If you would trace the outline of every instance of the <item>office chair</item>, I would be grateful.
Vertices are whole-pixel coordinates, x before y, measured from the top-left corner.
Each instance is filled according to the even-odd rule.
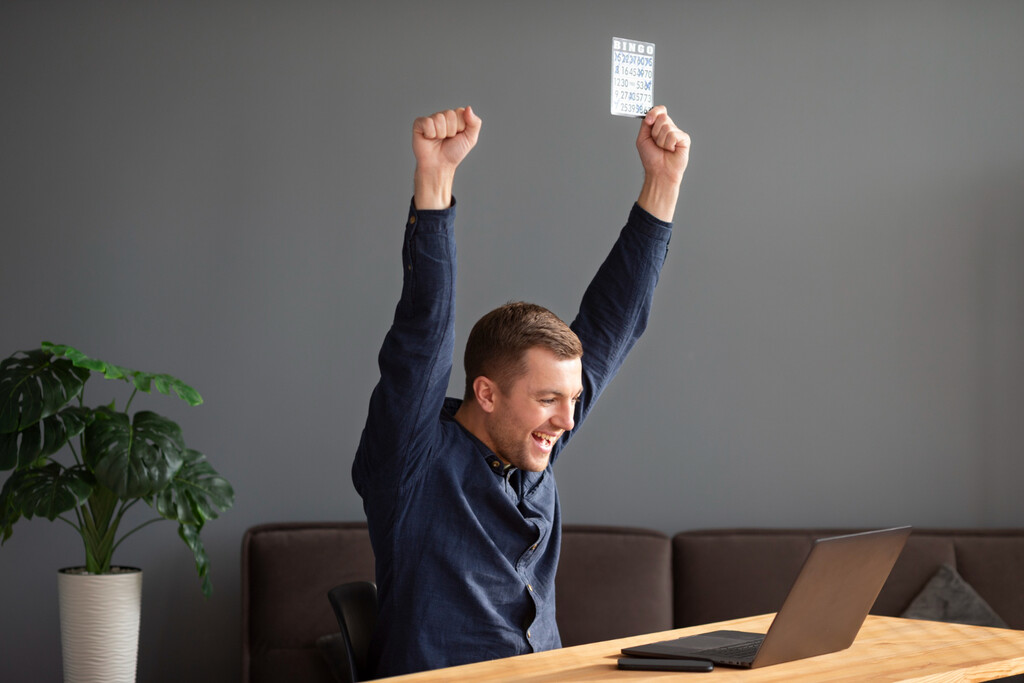
[[[367,661],[370,639],[375,626],[377,615],[377,592],[375,583],[362,581],[338,585],[328,591],[328,598],[335,612],[343,639],[347,658],[347,667],[352,683],[370,680]],[[341,667],[344,674],[345,662],[341,662]]]

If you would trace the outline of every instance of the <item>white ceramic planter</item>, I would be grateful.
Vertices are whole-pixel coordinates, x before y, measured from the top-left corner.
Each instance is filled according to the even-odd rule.
[[[87,574],[80,568],[69,568],[58,571],[58,585],[64,677],[65,683],[135,683],[141,607],[142,571],[134,568],[114,568],[115,573],[100,575]]]

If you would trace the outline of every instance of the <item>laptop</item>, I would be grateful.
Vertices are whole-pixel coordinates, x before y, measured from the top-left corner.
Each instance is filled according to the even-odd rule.
[[[907,526],[819,539],[815,541],[795,581],[766,634],[759,634],[736,631],[718,631],[622,649],[622,654],[635,657],[704,659],[720,665],[745,668],[757,668],[843,650],[851,645],[903,548],[912,527]]]

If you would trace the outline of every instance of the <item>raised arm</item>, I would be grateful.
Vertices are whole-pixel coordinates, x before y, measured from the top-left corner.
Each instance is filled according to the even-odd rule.
[[[649,315],[655,286],[665,259],[681,182],[688,162],[690,138],[674,124],[662,105],[651,110],[641,124],[636,144],[645,173],[645,180],[638,200],[610,252],[585,292],[578,315],[571,326],[583,343],[583,394],[577,405],[575,424],[577,428],[582,424],[597,400],[645,329]],[[575,429],[558,443],[563,446],[574,435]]]
[[[637,204],[653,216],[666,222],[672,222],[682,179],[688,163],[691,140],[689,135],[678,128],[669,116],[664,106],[656,106],[649,111],[641,125],[636,144],[645,173],[645,179]]]
[[[378,359],[381,377],[371,396],[367,420],[353,465],[353,481],[362,495],[371,487],[396,485],[415,472],[415,465],[426,452],[431,432],[436,429],[449,380],[454,350],[454,320],[456,259],[454,232],[455,209],[450,198],[455,169],[475,144],[482,123],[469,108],[445,111],[414,120],[412,149],[416,158],[415,195],[406,223],[402,253],[403,287],[392,325],[386,335]]]
[[[482,123],[481,119],[473,112],[471,107],[452,109],[416,119],[413,126],[413,149],[417,164],[414,176],[414,203],[417,209],[446,209],[451,205],[452,187],[456,168],[476,144]]]

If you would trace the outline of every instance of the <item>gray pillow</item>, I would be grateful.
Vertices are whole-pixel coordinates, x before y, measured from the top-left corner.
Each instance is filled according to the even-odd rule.
[[[943,565],[929,581],[900,616],[907,618],[957,623],[991,627],[1008,628],[1007,624],[961,576],[950,565]]]

